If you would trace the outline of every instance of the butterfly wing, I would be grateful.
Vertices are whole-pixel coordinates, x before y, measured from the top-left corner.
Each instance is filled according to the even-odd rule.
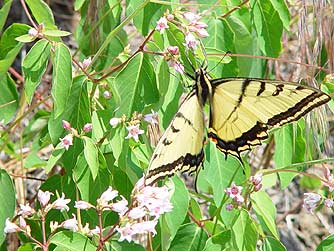
[[[191,91],[186,97],[172,121],[161,138],[152,156],[145,180],[146,185],[152,184],[158,180],[163,178],[172,176],[176,171],[189,172],[194,172],[201,164],[204,157],[203,149],[204,135],[204,126],[203,105],[198,98],[195,91]]]
[[[286,82],[272,81],[257,79],[236,79],[217,79],[211,81],[212,89],[212,96],[210,100],[210,120],[208,136],[223,153],[240,157],[240,152],[251,149],[251,146],[262,144],[260,142],[268,137],[268,129],[272,127],[283,125],[292,121],[296,121],[308,112],[317,107],[329,101],[331,97],[317,89]]]

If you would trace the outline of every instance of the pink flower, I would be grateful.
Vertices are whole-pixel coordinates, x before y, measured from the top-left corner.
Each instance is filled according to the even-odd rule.
[[[194,22],[200,19],[202,17],[199,15],[195,14],[191,12],[183,12],[182,14],[184,18],[188,20],[190,22]]]
[[[331,208],[333,206],[334,202],[332,199],[325,199],[324,204],[326,207]]]
[[[126,139],[133,138],[137,143],[139,140],[138,136],[144,133],[144,130],[139,129],[139,124],[135,125],[131,125],[125,128],[127,129],[129,133],[128,134],[125,138]]]
[[[146,207],[148,211],[149,215],[153,216],[158,217],[166,212],[170,212],[173,208],[173,206],[170,202],[170,195],[167,188],[165,187],[158,187],[146,186],[138,193],[136,197],[139,205],[141,207]]]
[[[178,46],[169,46],[168,48],[167,46],[167,51],[171,54],[175,56],[175,55],[179,55],[179,50]]]
[[[155,125],[153,124],[158,124],[158,113],[153,110],[152,109],[150,114],[145,114],[144,116],[144,120],[149,123]]]
[[[16,224],[11,222],[8,217],[5,222],[4,234],[5,233],[14,233],[20,231],[20,229]]]
[[[186,45],[189,49],[194,49],[192,50],[196,49],[197,44],[198,42],[192,33],[188,32],[185,37]]]
[[[253,184],[255,186],[261,183],[262,181],[262,173],[259,173],[254,176],[252,176],[251,175],[250,180]]]
[[[84,125],[83,130],[84,132],[89,133],[92,129],[92,124],[90,123],[88,123]]]
[[[254,190],[255,192],[259,191],[262,187],[262,186],[261,182],[260,184],[258,184],[254,186]]]
[[[109,99],[111,98],[111,93],[110,92],[106,90],[106,91],[103,92],[103,94],[104,98]]]
[[[136,208],[132,208],[128,214],[128,218],[129,217],[133,219],[137,219],[142,218],[146,215],[146,210],[142,207],[134,207]]]
[[[227,203],[225,207],[227,211],[232,211],[234,209],[234,205],[230,203],[228,203],[228,205]]]
[[[196,21],[197,22],[193,22],[188,25],[188,27],[189,31],[194,32],[200,37],[205,38],[203,37],[208,37],[209,35],[207,31],[204,29],[207,28],[207,24],[206,24],[202,22]]]
[[[328,182],[324,184],[324,185],[328,187],[329,191],[329,192],[333,192],[334,190],[334,178],[329,169],[326,166],[325,171],[325,178],[326,178]]]
[[[78,223],[74,215],[73,214],[74,218],[66,220],[63,222],[62,223],[60,226],[66,229],[68,229],[75,232],[78,231]]]
[[[229,197],[233,199],[241,194],[242,190],[242,186],[236,186],[234,182],[232,182],[231,186],[229,188],[225,189],[225,192],[228,196],[229,194]]]
[[[151,232],[154,236],[156,233],[156,232],[155,228],[157,224],[158,221],[157,220],[154,220],[150,221],[145,221],[138,223],[133,224],[132,228],[135,233],[142,234],[149,232]]]
[[[50,228],[51,232],[54,232],[59,226],[58,222],[56,221],[50,221]]]
[[[27,205],[20,204],[20,206],[19,204],[20,210],[18,214],[23,216],[26,217],[24,216],[29,216],[34,213],[34,209],[30,207],[29,203],[25,204]]]
[[[114,198],[118,196],[118,192],[117,190],[113,190],[112,187],[109,186],[107,190],[102,193],[102,194],[98,200],[98,204],[100,204],[102,206],[107,206],[109,202],[110,201],[114,199]]]
[[[304,197],[304,201],[303,208],[309,212],[309,213],[313,213],[313,211],[318,205],[322,197],[318,194],[312,193],[304,193],[305,199]]]
[[[165,29],[169,28],[168,24],[167,23],[167,19],[165,17],[161,17],[157,22],[156,31],[157,29],[160,33],[161,34],[163,33]]]
[[[27,224],[25,220],[21,215],[19,218],[19,226],[24,229],[27,227]]]
[[[71,130],[71,125],[68,121],[64,120],[62,120],[62,124],[63,128],[67,130]]]
[[[111,118],[109,122],[112,127],[115,128],[121,121],[121,119],[119,118],[114,118],[116,117],[112,118]]]
[[[170,62],[170,66],[174,68],[175,71],[181,74],[185,73],[184,72],[184,67],[180,62],[175,60],[170,60],[172,61],[168,61]]]
[[[42,207],[45,207],[48,203],[50,199],[50,196],[54,194],[48,191],[43,192],[42,190],[39,190],[37,196],[38,199]]]
[[[63,210],[69,211],[69,207],[66,205],[72,200],[68,199],[65,199],[65,195],[63,192],[61,198],[58,198],[58,199],[54,201],[53,206],[54,209]]]
[[[89,234],[92,235],[99,235],[101,232],[101,230],[97,225],[94,229],[90,230]]]
[[[167,14],[166,18],[168,21],[172,21],[174,19],[174,15],[172,14]]]
[[[136,234],[132,227],[130,223],[126,223],[126,225],[122,227],[118,227],[118,226],[115,228],[118,233],[120,233],[120,237],[118,241],[120,242],[124,240],[128,240],[126,241],[130,242],[132,241],[132,237],[135,233]]]
[[[121,195],[122,199],[122,200],[116,202],[111,205],[111,210],[113,210],[115,212],[119,213],[120,215],[124,215],[124,214],[128,209],[127,204],[128,206],[128,201],[122,196]]]
[[[234,201],[238,203],[239,204],[243,203],[244,201],[244,199],[242,195],[239,194],[234,197]]]
[[[61,143],[61,147],[65,148],[67,151],[72,144],[73,146],[73,138],[72,134],[69,134],[67,135],[63,138],[60,138]]]
[[[29,35],[33,37],[37,37],[39,33],[35,28],[30,28],[28,32]]]
[[[79,201],[75,201],[75,203],[74,207],[79,209],[86,210],[92,207],[93,206],[89,203],[85,201],[81,201],[83,200]]]
[[[84,70],[88,68],[91,63],[92,62],[91,57],[89,57],[85,59],[81,62],[79,62],[79,66],[84,69]]]

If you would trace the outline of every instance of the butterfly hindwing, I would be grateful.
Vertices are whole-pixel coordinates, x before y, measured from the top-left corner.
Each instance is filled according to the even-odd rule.
[[[317,89],[312,88],[285,82],[256,79],[217,79],[211,81],[212,91],[212,96],[210,100],[210,113],[209,138],[216,143],[217,147],[224,153],[240,157],[240,152],[251,149],[251,146],[262,144],[260,142],[268,137],[268,129],[276,126],[280,126],[298,119],[314,108],[329,101],[330,97]]]
[[[204,133],[204,128],[203,105],[198,98],[195,91],[191,91],[185,99],[168,127],[160,140],[152,156],[149,166],[148,173],[145,179],[145,184],[152,184],[156,181],[164,177],[171,176],[177,171],[188,172],[193,172],[201,165],[204,157],[203,149]]]

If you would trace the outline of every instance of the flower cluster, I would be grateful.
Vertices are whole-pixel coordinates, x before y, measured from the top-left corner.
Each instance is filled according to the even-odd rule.
[[[328,187],[329,192],[333,192],[334,190],[334,177],[331,173],[329,169],[326,166],[325,171],[325,178],[327,182],[323,184]]]
[[[320,195],[315,193],[304,193],[304,195],[303,208],[308,212],[312,214],[313,214],[314,210],[320,206],[323,203],[326,207],[331,208],[333,207],[334,203],[333,199],[329,198],[324,198]]]
[[[170,195],[168,191],[167,187],[161,187],[143,186],[143,178],[138,181],[138,182],[133,191],[132,196],[134,200],[132,204],[133,207],[130,209],[123,215],[121,217],[120,225],[116,227],[116,231],[121,235],[119,241],[126,240],[129,242],[132,240],[136,240],[138,235],[150,232],[154,235],[156,234],[155,227],[157,223],[160,216],[165,213],[171,211],[173,207],[170,201]]]
[[[171,15],[168,10],[164,16],[157,21],[156,30],[162,34],[165,30],[169,28],[168,22],[171,22],[179,27],[184,32],[185,38],[185,42],[184,44],[188,49],[195,50],[199,43],[198,38],[204,38],[210,35],[206,32],[207,24],[198,20],[202,19],[200,15],[189,12],[185,12],[177,10]],[[176,46],[170,46],[164,53],[166,59],[169,63],[170,67],[172,67],[178,72],[182,74],[184,73],[184,67],[179,60],[180,55],[179,52],[179,48]]]
[[[196,36],[202,38],[208,37],[209,35],[206,29],[208,27],[206,23],[199,21],[202,17],[200,15],[189,12],[185,12],[176,10],[174,14],[171,14],[167,11],[164,16],[160,18],[157,22],[156,29],[158,31],[162,34],[165,30],[169,28],[168,22],[172,22],[177,25],[179,25],[184,32],[185,36],[185,44],[189,50],[190,49],[195,50],[197,46],[198,42]],[[176,16],[177,20],[174,20]]]
[[[108,231],[112,231],[106,236],[114,236],[115,232],[119,234],[119,241],[127,240],[129,242],[138,240],[137,235],[151,233],[156,234],[155,226],[157,225],[158,220],[161,215],[172,210],[173,206],[170,202],[170,195],[167,187],[160,187],[144,186],[143,178],[138,181],[133,191],[131,197],[131,204],[115,190],[111,187],[107,188],[96,201],[96,205],[93,205],[88,202],[83,200],[75,201],[75,208],[82,210],[87,210],[92,208],[98,213],[99,217],[102,217],[102,212],[110,210],[119,214],[119,221]],[[41,208],[36,216],[40,216],[44,225],[47,213],[52,209],[69,211],[69,207],[70,199],[66,199],[64,193],[58,198],[52,202],[50,202],[53,192],[39,190],[37,196]],[[84,226],[80,225],[74,214],[73,217],[65,220],[61,223],[54,221],[50,222],[51,236],[57,229],[62,228],[74,231],[79,231],[83,234],[88,236],[99,235],[103,233],[102,225],[97,226],[91,230],[88,223]],[[35,240],[31,235],[31,227],[26,223],[25,218],[33,215],[36,211],[28,204],[20,206],[18,213],[19,219],[18,225],[6,218],[4,233],[12,233],[22,231],[29,237]],[[46,245],[36,241],[41,246]]]
[[[144,130],[140,129],[140,122],[142,119],[147,122],[153,125],[158,124],[158,113],[151,109],[151,113],[143,115],[135,113],[133,115],[130,121],[126,121],[126,117],[119,118],[115,117],[111,118],[109,122],[112,127],[114,128],[116,127],[123,122],[126,122],[127,126],[126,127],[128,134],[125,138],[125,139],[129,139],[131,138],[135,140],[137,143],[139,140],[139,135],[143,134]]]
[[[253,186],[253,190],[256,192],[260,190],[262,187],[262,173],[259,173],[255,175],[250,177],[249,181],[251,182]]]
[[[70,149],[68,148],[73,145],[73,138],[74,136],[78,137],[80,136],[75,128],[73,128],[69,122],[65,120],[62,120],[62,127],[69,132],[67,135],[62,138],[59,139],[61,143],[60,145],[61,147],[66,149],[66,150]],[[87,123],[83,126],[82,131],[84,133],[89,133],[92,129],[92,125],[91,123]]]
[[[242,195],[242,186],[237,186],[233,181],[230,187],[225,189],[225,193],[232,199],[232,203],[228,203],[226,206],[226,209],[230,211],[231,210],[235,208],[240,207],[243,202],[244,202],[244,198]]]

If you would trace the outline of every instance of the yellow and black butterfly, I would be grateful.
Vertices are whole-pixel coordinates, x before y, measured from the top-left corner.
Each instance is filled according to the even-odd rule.
[[[331,97],[317,89],[288,82],[249,78],[227,78],[211,79],[203,67],[195,72],[195,83],[191,91],[186,97],[160,140],[151,158],[145,180],[145,184],[151,184],[165,177],[172,176],[176,171],[189,172],[195,172],[201,165],[204,158],[203,146],[205,138],[205,128],[203,107],[208,100],[210,113],[208,136],[223,153],[233,155],[240,159],[240,153],[247,150],[256,145],[260,145],[262,140],[268,139],[268,129],[297,120],[313,109],[329,101]]]

